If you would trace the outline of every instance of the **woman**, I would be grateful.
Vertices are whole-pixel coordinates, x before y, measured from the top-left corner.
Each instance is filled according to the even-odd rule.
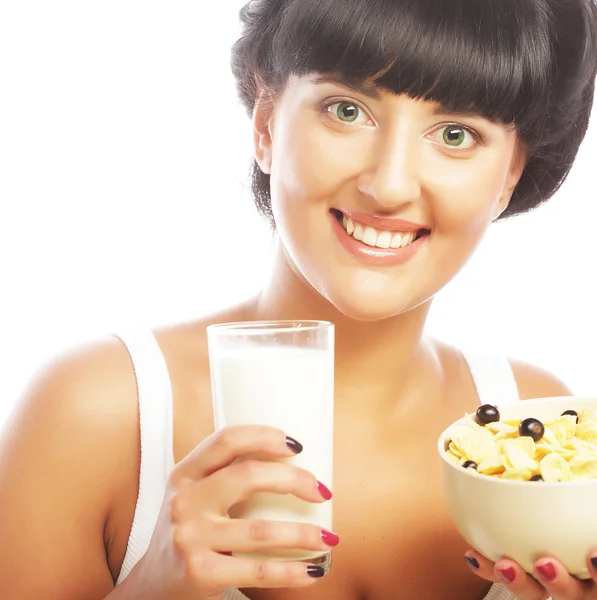
[[[232,65],[243,101],[253,120],[255,148],[253,190],[259,208],[275,227],[276,243],[270,279],[257,298],[206,319],[157,332],[127,332],[64,357],[33,382],[2,443],[0,466],[0,585],[5,597],[26,600],[244,598],[258,599],[448,599],[595,600],[597,596],[597,553],[587,558],[594,582],[573,579],[552,556],[538,560],[531,578],[509,559],[494,564],[467,548],[453,527],[443,502],[434,445],[439,431],[493,393],[505,400],[570,394],[564,384],[550,374],[525,364],[497,361],[480,369],[475,359],[425,336],[424,327],[433,296],[461,270],[493,220],[527,211],[548,199],[565,180],[587,128],[597,66],[597,8],[591,0],[252,0],[242,12],[243,34],[234,49]],[[307,525],[234,521],[226,518],[229,506],[260,489],[295,494],[311,502],[324,502],[330,496],[311,474],[279,463],[232,464],[237,456],[257,452],[286,457],[300,449],[290,432],[254,427],[230,429],[214,435],[205,329],[210,323],[266,319],[324,319],[336,324],[335,533]],[[312,565],[255,561],[231,557],[231,551],[296,546],[334,550],[334,565],[328,576]]]

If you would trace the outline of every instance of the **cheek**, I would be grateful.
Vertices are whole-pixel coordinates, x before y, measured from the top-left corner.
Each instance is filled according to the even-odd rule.
[[[468,231],[472,233],[487,227],[493,218],[502,193],[507,172],[503,159],[490,160],[488,155],[488,160],[480,161],[475,165],[475,161],[462,161],[462,164],[453,163],[446,169],[437,168],[432,170],[433,176],[429,187],[436,191],[433,195],[437,201],[433,203],[434,223],[437,232],[448,233],[452,232],[461,234]]]
[[[272,161],[271,185],[272,202],[281,206],[287,203],[305,202],[331,205],[332,201],[350,181],[356,178],[363,161],[363,143],[358,140],[348,140],[346,136],[334,135],[312,115],[308,114],[304,119],[299,116],[290,116],[280,119],[280,128],[276,129]]]
[[[278,232],[285,248],[295,264],[300,265],[301,272],[312,260],[311,253],[317,252],[323,236],[322,228],[329,225],[327,219],[328,201],[335,191],[334,163],[329,158],[329,153],[312,126],[308,126],[294,115],[280,115],[275,131],[270,180],[270,188],[272,208]]]

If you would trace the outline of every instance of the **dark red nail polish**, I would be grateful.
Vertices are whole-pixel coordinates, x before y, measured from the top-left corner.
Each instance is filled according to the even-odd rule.
[[[313,566],[308,566],[306,570],[308,575],[313,578],[320,578],[324,576],[325,574],[324,568],[320,566],[316,566],[312,565]]]
[[[553,563],[549,562],[535,567],[540,575],[541,579],[547,582],[553,581],[557,575],[555,567]]]
[[[516,577],[516,573],[513,567],[508,567],[506,568],[499,568],[498,570],[500,574],[504,581],[508,583],[513,583]]]
[[[465,556],[465,560],[471,568],[476,569],[478,569],[480,565],[479,564],[477,560],[473,557]]]
[[[321,530],[321,537],[324,543],[332,547],[338,545],[339,541],[339,536],[332,532],[325,530]]]
[[[319,491],[321,495],[325,500],[329,500],[331,499],[333,495],[331,491],[323,484],[323,483],[319,482],[317,484]]]
[[[300,454],[303,450],[303,446],[298,441],[293,438],[289,436],[286,436],[286,443],[289,448],[296,454]]]
[[[595,557],[590,558],[591,562],[593,569],[597,570],[597,556]]]

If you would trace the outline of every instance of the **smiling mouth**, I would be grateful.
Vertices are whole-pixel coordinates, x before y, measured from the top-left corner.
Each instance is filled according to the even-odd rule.
[[[384,249],[397,249],[406,247],[425,235],[430,233],[430,229],[422,229],[412,232],[401,232],[378,229],[371,226],[360,223],[349,218],[339,210],[331,209],[332,214],[340,224],[347,234],[356,240],[370,247]]]

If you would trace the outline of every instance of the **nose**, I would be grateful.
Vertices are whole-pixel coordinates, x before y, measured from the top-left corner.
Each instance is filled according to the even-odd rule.
[[[421,196],[421,187],[419,177],[419,161],[414,150],[408,148],[407,140],[403,138],[400,142],[388,140],[386,144],[381,144],[372,159],[372,164],[362,172],[358,179],[357,185],[360,192],[370,196],[383,208],[392,209],[402,205],[416,201]]]

